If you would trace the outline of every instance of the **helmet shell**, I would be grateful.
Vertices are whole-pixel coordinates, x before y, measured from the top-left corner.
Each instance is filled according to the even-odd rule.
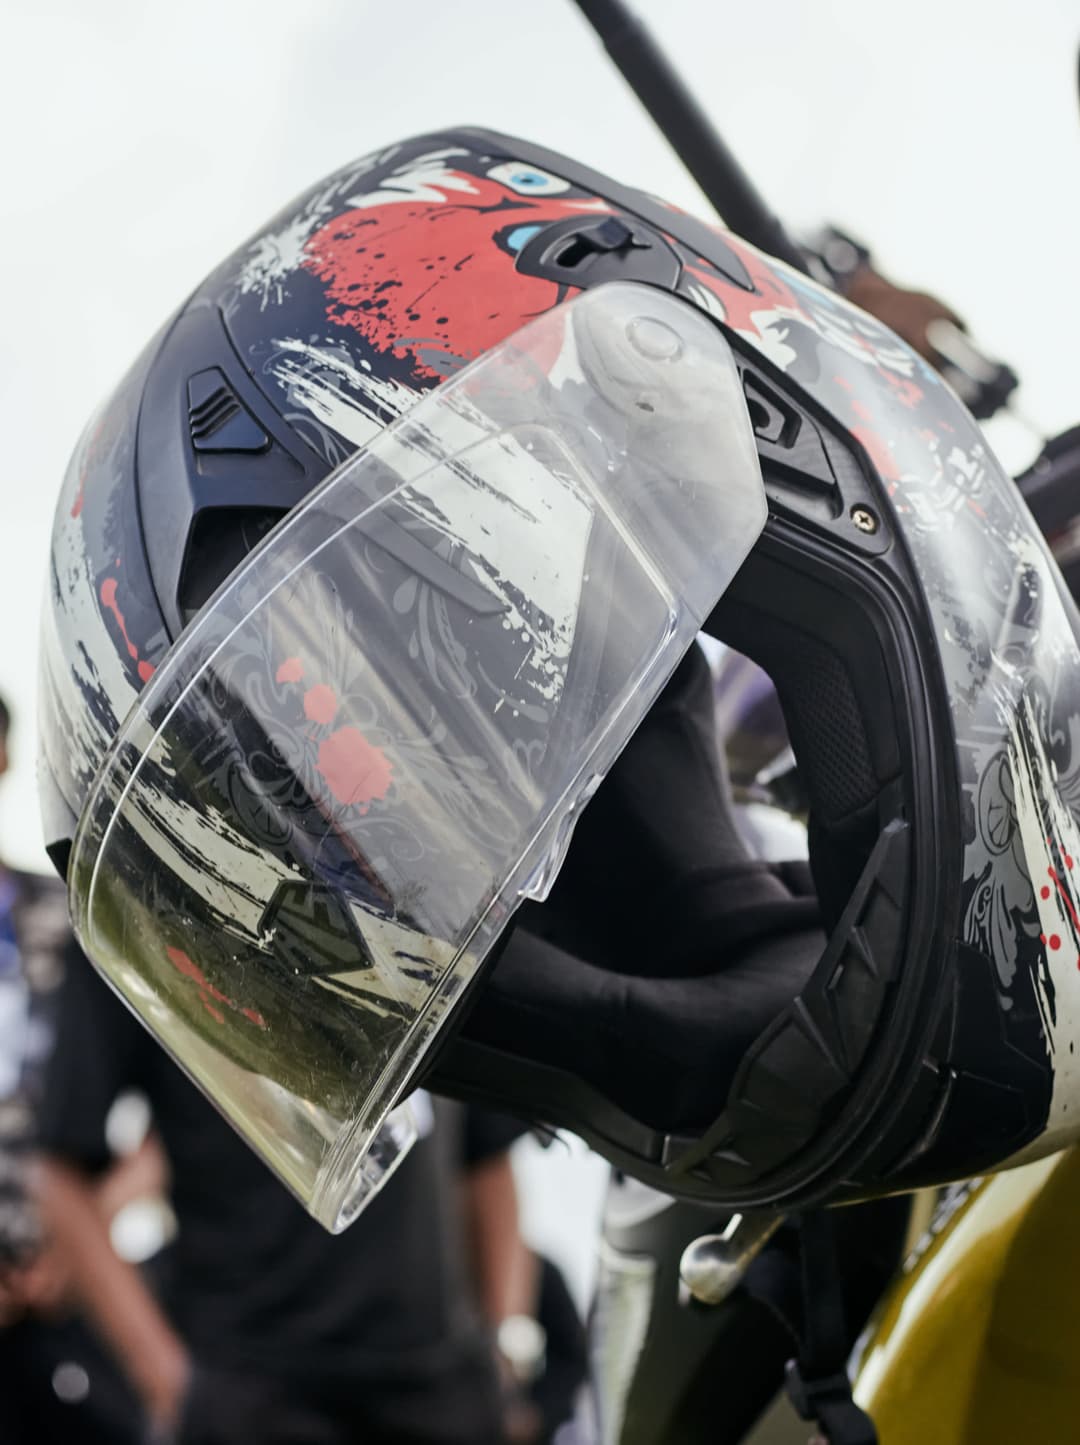
[[[1030,517],[967,414],[929,366],[874,320],[731,236],[537,147],[482,131],[460,130],[417,138],[374,153],[313,187],[224,262],[161,331],[83,436],[57,507],[43,646],[42,796],[48,842],[61,860],[95,772],[126,712],[185,624],[255,541],[345,457],[465,363],[581,288],[619,276],[673,289],[717,321],[739,352],[773,515],[762,542],[717,613],[716,630],[791,677],[785,701],[822,825],[859,856],[829,912],[845,939],[823,963],[818,1002],[808,1015],[797,999],[768,1039],[782,1039],[782,1061],[760,1054],[734,1081],[737,1108],[701,1140],[649,1138],[657,1183],[738,1203],[789,1203],[964,1173],[1070,1140],[1080,1098],[1072,1050],[1080,1025],[1080,918],[1073,881],[1080,793],[1080,622]],[[777,1117],[772,1143],[758,1159],[736,1146],[739,1110]],[[878,833],[886,842],[859,908],[879,910],[840,916]],[[779,1164],[797,1095],[805,1154],[794,1173]],[[870,981],[828,1022],[841,978]],[[805,628],[799,672],[793,618]],[[568,1121],[589,1134],[588,1106]],[[788,640],[769,652],[778,617]]]

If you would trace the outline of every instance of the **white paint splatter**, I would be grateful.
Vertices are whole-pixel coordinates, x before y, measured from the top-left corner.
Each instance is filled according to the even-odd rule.
[[[302,264],[308,240],[336,210],[337,184],[331,184],[320,191],[279,230],[264,232],[252,244],[239,274],[239,287],[242,294],[256,293],[260,298],[260,309],[265,309],[270,302],[280,304],[284,298],[287,280]]]
[[[586,555],[594,512],[583,487],[573,484],[573,464],[565,458],[565,471],[546,465],[513,433],[487,434],[460,457],[465,466],[438,467],[398,496],[414,513],[468,552],[477,578],[507,606],[505,623],[530,643],[516,679],[547,702],[559,696],[573,643],[586,569]],[[526,619],[518,605],[521,598],[527,599],[531,616]]]
[[[789,307],[775,307],[752,312],[750,318],[755,330],[737,328],[739,332],[780,369],[786,370],[797,360],[798,350],[788,342],[789,326],[793,320],[804,324],[808,319],[802,311]]]
[[[401,416],[417,402],[417,392],[394,379],[379,377],[348,360],[337,349],[290,338],[273,342],[279,357],[271,366],[271,373],[286,390],[292,404],[308,411],[318,420],[358,447],[368,446],[386,428],[386,415]]]
[[[448,194],[453,192],[474,194],[478,192],[472,176],[451,169],[446,161],[457,156],[467,156],[471,153],[461,148],[446,148],[417,157],[407,165],[383,180],[379,190],[348,196],[346,206],[362,209],[405,201],[445,202]]]
[[[727,309],[719,295],[709,288],[698,283],[690,283],[687,288],[688,297],[698,308],[714,317],[721,322],[727,322]]]
[[[1006,701],[1001,709],[1008,721],[1008,748],[1018,829],[1039,921],[1046,975],[1035,979],[1049,1050],[1053,1059],[1053,1085],[1047,1124],[1030,1157],[1052,1151],[1073,1140],[1080,1103],[1080,1061],[1075,1052],[1080,1020],[1080,933],[1075,920],[1076,877],[1080,876],[1080,828],[1055,787],[1052,766],[1043,747],[1030,699],[1025,695],[1014,710]]]
[[[341,172],[308,199],[303,208],[278,230],[265,232],[252,243],[239,275],[239,286],[242,294],[257,293],[260,297],[260,310],[272,301],[279,305],[284,298],[287,279],[303,262],[307,243],[315,232],[341,208],[340,196],[343,189],[349,189],[379,164],[385,163],[393,154],[392,150],[371,153],[352,164],[346,172]]]

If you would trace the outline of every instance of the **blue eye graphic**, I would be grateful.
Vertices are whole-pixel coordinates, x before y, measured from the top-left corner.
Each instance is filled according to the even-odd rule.
[[[505,162],[489,170],[488,176],[520,194],[541,195],[550,195],[560,193],[569,188],[569,182],[536,168],[524,166],[519,162]]]
[[[513,229],[506,238],[505,244],[509,250],[516,253],[522,249],[535,234],[542,228],[538,225],[521,225]]]

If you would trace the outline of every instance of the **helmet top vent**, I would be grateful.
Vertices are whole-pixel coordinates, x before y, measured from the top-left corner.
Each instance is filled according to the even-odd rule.
[[[213,367],[196,373],[188,381],[188,412],[190,433],[193,447],[198,452],[261,452],[270,445],[270,439],[232,391],[220,369]]]

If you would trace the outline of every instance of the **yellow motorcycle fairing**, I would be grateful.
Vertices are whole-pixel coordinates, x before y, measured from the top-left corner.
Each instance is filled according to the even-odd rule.
[[[1080,1440],[1080,1150],[1074,1149],[948,1193],[928,1233],[911,1254],[875,1314],[859,1347],[855,1399],[874,1417],[882,1445],[1047,1445]]]

